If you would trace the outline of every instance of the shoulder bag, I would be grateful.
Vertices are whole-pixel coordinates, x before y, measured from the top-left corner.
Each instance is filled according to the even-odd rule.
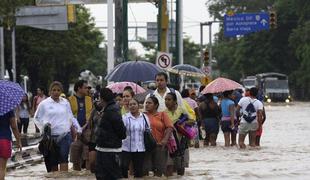
[[[144,115],[143,113],[143,117],[145,122],[144,140],[145,150],[148,152],[152,151],[156,146],[157,145],[156,141],[151,132],[151,130],[148,124]]]

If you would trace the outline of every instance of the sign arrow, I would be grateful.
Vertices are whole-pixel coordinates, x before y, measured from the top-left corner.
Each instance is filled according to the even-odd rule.
[[[264,27],[268,22],[264,19],[262,19],[261,21],[261,25],[262,23]]]

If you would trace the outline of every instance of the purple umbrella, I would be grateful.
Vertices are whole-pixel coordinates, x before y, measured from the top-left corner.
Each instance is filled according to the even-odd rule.
[[[3,115],[12,110],[20,103],[25,93],[19,84],[9,81],[4,80],[0,80],[0,115]]]

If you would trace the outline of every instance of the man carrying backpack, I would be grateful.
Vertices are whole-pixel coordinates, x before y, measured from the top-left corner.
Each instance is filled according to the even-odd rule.
[[[259,90],[255,87],[254,87],[250,89],[250,96],[241,98],[238,104],[237,108],[237,112],[240,112],[240,109],[242,109],[241,122],[240,120],[239,131],[239,147],[243,149],[247,146],[244,143],[246,135],[249,133],[249,137],[250,141],[249,143],[251,147],[255,147],[256,135],[256,130],[262,126],[262,121],[263,103],[256,99],[256,98],[258,91]]]

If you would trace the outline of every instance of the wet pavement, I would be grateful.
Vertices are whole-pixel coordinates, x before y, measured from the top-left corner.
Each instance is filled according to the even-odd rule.
[[[218,139],[219,142],[217,147],[205,147],[197,149],[193,148],[190,149],[190,167],[186,169],[185,177],[175,176],[168,179],[200,180],[211,179],[310,179],[310,143],[309,139],[310,135],[310,103],[296,102],[288,104],[265,104],[267,116],[260,148],[240,150],[237,147],[223,148],[223,135],[220,131]],[[43,163],[8,171],[7,179],[16,179],[20,180],[37,179],[94,179],[96,178],[87,171],[77,172],[71,171],[68,173],[46,173],[45,168]],[[144,178],[147,179],[156,179],[154,178]]]

